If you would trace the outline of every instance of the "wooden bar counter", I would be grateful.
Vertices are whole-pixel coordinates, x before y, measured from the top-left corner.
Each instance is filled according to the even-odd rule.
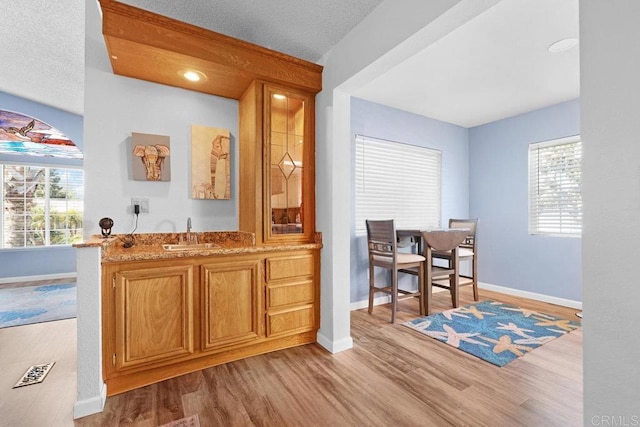
[[[180,233],[155,233],[135,235],[133,245],[128,248],[131,238],[126,235],[116,235],[104,239],[98,236],[76,246],[101,246],[103,374],[108,396],[208,367],[251,356],[294,346],[315,342],[319,321],[319,252],[322,246],[320,233],[316,234],[315,242],[302,244],[289,243],[256,246],[253,232],[196,232],[198,244],[180,245]]]

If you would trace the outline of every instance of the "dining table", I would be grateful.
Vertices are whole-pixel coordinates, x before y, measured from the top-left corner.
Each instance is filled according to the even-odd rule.
[[[465,241],[470,230],[466,228],[440,228],[438,229],[397,229],[396,234],[398,238],[411,237],[417,246],[418,253],[425,255],[423,247],[426,249],[424,243],[428,241],[434,250],[444,250],[438,248],[447,247],[456,247]]]
[[[425,257],[425,267],[424,282],[422,288],[425,293],[425,312],[428,316],[431,311],[431,297],[433,281],[435,277],[449,276],[449,288],[451,293],[453,307],[457,308],[459,304],[458,287],[459,289],[459,269],[458,246],[465,241],[470,230],[466,228],[444,228],[442,229],[397,229],[396,234],[399,239],[410,237],[417,247],[417,251]],[[451,251],[451,263],[447,267],[433,266],[433,251],[440,251],[442,252]]]

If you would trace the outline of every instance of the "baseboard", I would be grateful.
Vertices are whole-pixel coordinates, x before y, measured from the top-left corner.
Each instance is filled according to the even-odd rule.
[[[366,300],[358,301],[350,303],[350,311],[358,310],[364,308],[368,308],[368,299]],[[385,295],[375,298],[374,299],[374,306],[380,305],[387,304],[391,302],[391,295]],[[433,293],[448,291],[447,289],[433,287],[432,292]]]
[[[14,277],[0,278],[0,284],[35,281],[52,280],[71,278],[77,278],[77,272],[70,272],[68,273],[63,273],[49,274],[33,276],[26,276]]]
[[[363,308],[367,308],[368,306],[368,299],[364,300],[350,303],[350,311],[358,310]],[[374,306],[379,305],[387,304],[391,302],[391,298],[390,295],[387,295],[375,298],[374,299]]]
[[[483,282],[479,282],[478,285],[479,288],[506,294],[530,299],[558,305],[582,310],[582,302],[536,293],[500,286],[490,284]],[[349,305],[351,311],[369,307],[368,306],[368,300],[363,300],[361,301],[353,302]],[[390,303],[390,296],[386,295],[374,299],[374,306]],[[438,292],[447,291],[446,289],[434,288],[432,292]]]
[[[89,399],[78,400],[75,404],[73,410],[73,418],[76,419],[84,417],[90,415],[102,412],[104,408],[106,402],[107,392],[106,384],[102,383],[102,389],[99,396],[96,396]]]
[[[318,344],[333,354],[336,353],[353,348],[353,341],[351,337],[346,338],[338,341],[332,341],[318,331],[317,336],[317,340]]]
[[[537,293],[505,287],[482,282],[478,282],[478,286],[479,288],[506,294],[549,303],[582,310],[582,302]]]

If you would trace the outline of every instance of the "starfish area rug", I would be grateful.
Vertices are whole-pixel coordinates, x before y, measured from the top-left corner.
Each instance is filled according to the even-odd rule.
[[[552,340],[581,327],[581,323],[526,309],[490,300],[449,310],[403,323],[403,325],[501,367]]]

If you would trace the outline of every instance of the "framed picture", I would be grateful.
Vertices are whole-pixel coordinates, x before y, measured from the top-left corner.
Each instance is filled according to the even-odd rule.
[[[192,145],[192,160],[191,164],[192,172],[192,199],[218,199],[227,200],[231,198],[230,187],[230,167],[231,163],[230,136],[228,129],[192,125],[191,131]]]
[[[169,136],[138,133],[132,133],[132,176],[134,180],[151,181],[171,181],[171,171],[169,158],[170,156],[170,140]]]

